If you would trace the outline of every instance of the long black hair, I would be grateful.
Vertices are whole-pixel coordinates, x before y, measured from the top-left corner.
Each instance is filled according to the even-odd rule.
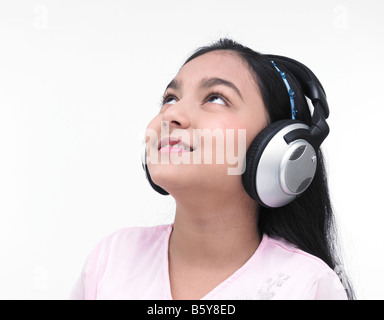
[[[347,293],[348,299],[355,299],[354,291],[348,278],[341,267],[341,257],[338,251],[337,235],[335,219],[329,193],[324,158],[320,149],[318,153],[318,168],[311,184],[305,192],[293,202],[280,208],[267,208],[259,206],[258,226],[260,234],[265,234],[269,236],[282,238],[300,249],[320,258],[331,268],[337,272]],[[259,89],[271,123],[279,120],[291,118],[291,107],[287,90],[279,74],[266,56],[225,37],[210,45],[198,48],[186,61],[184,65],[197,57],[209,52],[217,50],[229,50],[239,55],[248,65],[253,74]],[[287,75],[287,79],[295,93],[296,118],[310,125],[311,121],[311,113],[299,82],[288,70],[283,70]]]

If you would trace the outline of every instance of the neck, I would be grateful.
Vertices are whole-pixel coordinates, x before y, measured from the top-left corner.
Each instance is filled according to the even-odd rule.
[[[176,215],[169,248],[170,261],[177,261],[190,266],[196,266],[200,268],[215,269],[224,267],[240,267],[249,259],[259,245],[260,239],[257,228],[257,204],[244,192],[224,196],[202,191],[197,198],[189,195],[185,197],[175,197],[176,203]]]

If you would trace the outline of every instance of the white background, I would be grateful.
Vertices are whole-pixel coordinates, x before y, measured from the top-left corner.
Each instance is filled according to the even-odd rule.
[[[384,268],[383,209],[382,131],[384,115],[383,101],[384,67],[384,1],[376,0],[356,1],[340,0],[240,1],[227,0],[169,1],[95,1],[30,1],[1,0],[0,5],[0,299],[66,299],[90,251],[102,237],[122,227],[172,222],[174,206],[172,199],[154,193],[145,179],[140,162],[140,147],[146,125],[157,112],[162,93],[185,59],[198,47],[227,36],[261,52],[290,56],[308,65],[321,80],[327,92],[331,113],[329,120],[331,134],[323,146],[328,160],[331,191],[341,235],[346,269],[351,275],[359,299],[384,299],[382,272]]]

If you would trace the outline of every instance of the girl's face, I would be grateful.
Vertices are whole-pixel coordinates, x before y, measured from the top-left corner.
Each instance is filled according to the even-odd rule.
[[[167,87],[164,94],[163,103],[159,113],[149,124],[147,128],[147,143],[148,165],[152,180],[170,193],[182,190],[205,192],[204,190],[217,191],[243,191],[241,176],[246,151],[254,138],[267,124],[267,114],[257,85],[246,62],[236,54],[230,51],[219,50],[207,53],[200,56],[185,64]]]

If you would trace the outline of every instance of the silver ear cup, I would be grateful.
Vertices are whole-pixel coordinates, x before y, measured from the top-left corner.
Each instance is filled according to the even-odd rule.
[[[306,190],[312,181],[316,171],[317,163],[317,157],[314,148],[305,140],[297,140],[291,143],[280,164],[280,182],[283,192],[289,195],[298,195]]]
[[[273,135],[269,142],[264,149],[258,162],[255,178],[255,186],[258,197],[265,206],[270,207],[281,207],[291,202],[301,193],[307,188],[312,180],[316,170],[316,154],[312,146],[307,141],[299,139],[288,144],[283,138],[287,133],[297,129],[309,129],[309,127],[303,123],[293,123],[284,127]]]

